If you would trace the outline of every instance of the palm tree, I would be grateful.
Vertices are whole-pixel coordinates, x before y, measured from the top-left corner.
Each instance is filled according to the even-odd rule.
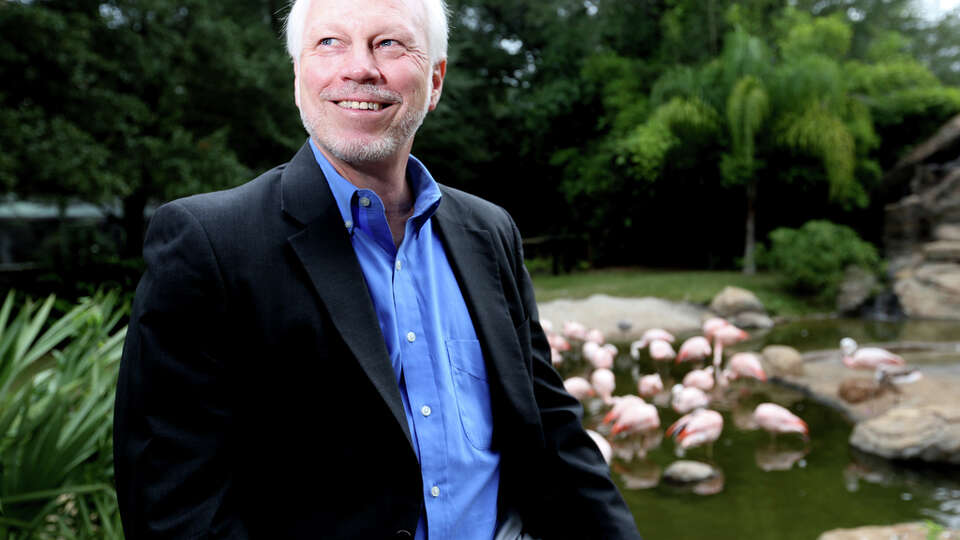
[[[745,273],[755,273],[756,202],[766,153],[778,151],[817,158],[830,185],[830,199],[842,203],[866,204],[865,192],[854,176],[859,146],[869,145],[874,140],[869,112],[845,87],[842,60],[848,48],[851,35],[849,28],[843,21],[833,18],[806,19],[793,24],[779,46],[779,58],[759,39],[739,29],[727,34],[721,56],[698,69],[685,67],[666,73],[654,86],[650,101],[656,105],[647,121],[624,137],[621,148],[633,161],[638,176],[652,179],[670,149],[680,144],[675,129],[678,123],[707,130],[721,129],[728,136],[719,169],[721,181],[730,186],[743,186],[746,200],[745,233],[743,267]],[[767,181],[776,180],[776,172],[766,171]]]

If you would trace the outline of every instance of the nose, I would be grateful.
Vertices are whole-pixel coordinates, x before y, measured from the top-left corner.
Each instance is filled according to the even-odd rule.
[[[349,80],[359,83],[367,83],[376,82],[380,77],[380,72],[378,67],[372,50],[368,47],[362,46],[354,47],[345,60],[345,64],[342,71],[342,76],[345,80]]]

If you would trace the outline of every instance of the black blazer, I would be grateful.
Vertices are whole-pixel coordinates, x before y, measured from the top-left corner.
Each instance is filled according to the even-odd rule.
[[[333,197],[307,144],[292,160],[235,189],[185,198],[159,207],[149,226],[144,249],[147,270],[137,289],[121,365],[115,409],[115,459],[117,490],[127,538],[400,538],[415,530],[422,503],[421,477],[393,371],[364,279]],[[501,452],[501,507],[519,510],[529,531],[544,538],[637,538],[636,527],[596,447],[581,427],[581,405],[563,390],[562,381],[551,365],[548,345],[539,324],[531,283],[524,267],[519,233],[505,210],[461,191],[441,186],[443,198],[434,221],[469,308],[486,360],[494,415],[494,444]]]

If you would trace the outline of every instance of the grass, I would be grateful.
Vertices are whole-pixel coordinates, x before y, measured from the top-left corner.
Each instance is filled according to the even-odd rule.
[[[641,297],[650,296],[675,301],[683,301],[707,305],[725,286],[731,285],[749,290],[756,294],[771,315],[791,317],[809,315],[832,311],[832,306],[817,302],[814,298],[798,296],[784,289],[778,276],[771,273],[760,273],[750,276],[734,271],[704,271],[658,270],[635,268],[617,268],[556,275],[537,273],[532,276],[538,302],[560,299],[580,299],[595,294],[603,294],[620,297]]]

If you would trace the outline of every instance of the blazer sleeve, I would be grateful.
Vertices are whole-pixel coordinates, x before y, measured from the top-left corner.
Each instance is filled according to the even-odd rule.
[[[160,207],[151,221],[144,245],[145,273],[137,289],[121,362],[115,406],[114,447],[117,493],[126,537],[140,539],[167,538],[221,538],[244,539],[249,536],[234,499],[231,442],[234,418],[232,387],[224,346],[226,303],[225,287],[214,250],[200,222],[181,202],[174,202]]]
[[[581,403],[564,389],[562,378],[552,365],[549,345],[540,323],[532,283],[523,261],[522,241],[517,227],[508,215],[513,232],[513,268],[529,326],[534,394],[540,413],[548,455],[547,472],[557,482],[552,486],[559,491],[549,498],[563,508],[553,508],[549,513],[555,521],[556,535],[563,538],[640,539],[635,521],[622,496],[610,477],[609,468],[596,445],[583,428]]]

